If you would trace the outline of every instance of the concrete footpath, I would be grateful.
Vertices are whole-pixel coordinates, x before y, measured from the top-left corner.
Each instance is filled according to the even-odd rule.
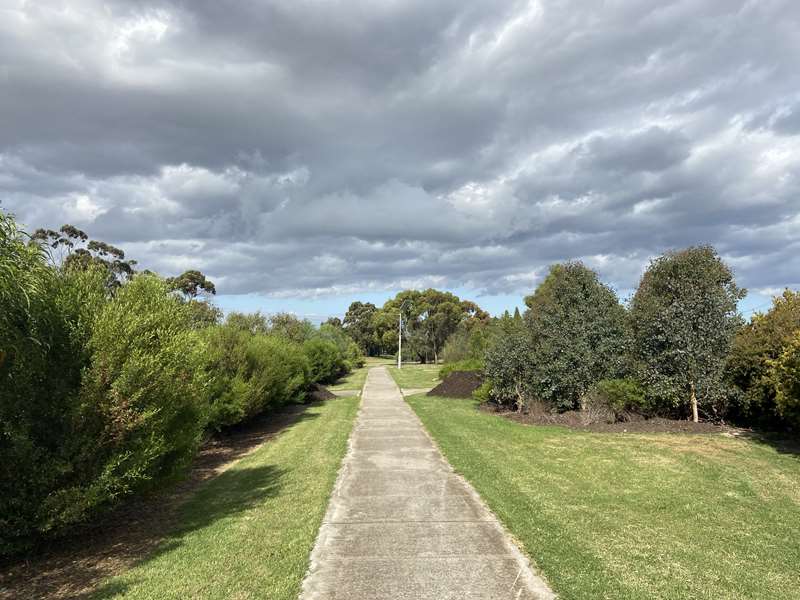
[[[377,600],[381,599],[412,600],[477,599],[486,600],[555,598],[544,582],[533,573],[527,561],[468,483],[456,475],[428,436],[418,418],[409,407],[385,367],[371,368],[363,391],[361,408],[339,476],[312,555],[309,572],[304,582],[300,600]]]

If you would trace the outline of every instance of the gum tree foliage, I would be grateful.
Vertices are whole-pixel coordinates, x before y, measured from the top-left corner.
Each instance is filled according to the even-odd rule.
[[[368,302],[364,303],[358,301],[351,303],[344,317],[342,325],[344,329],[348,334],[359,346],[362,352],[368,356],[373,356],[379,353],[380,349],[380,345],[376,343],[375,328],[373,323],[373,319],[378,310],[374,304]]]
[[[489,315],[473,302],[461,299],[451,293],[432,289],[421,291],[407,290],[400,293],[394,298],[386,302],[381,310],[385,314],[394,316],[395,330],[400,310],[403,310],[404,332],[404,339],[408,339],[408,347],[420,362],[438,361],[446,341],[462,323],[473,321],[488,321]]]
[[[206,277],[203,273],[197,270],[188,270],[178,276],[173,278],[168,278],[167,282],[171,289],[179,292],[190,299],[194,299],[201,295],[216,295],[216,288],[213,282]]]
[[[404,353],[405,359],[415,359],[421,362],[439,361],[445,342],[465,321],[486,321],[490,316],[471,301],[462,300],[453,294],[432,289],[422,291],[404,290],[389,300],[379,309],[370,303],[355,302],[350,305],[343,324],[345,330],[359,345],[367,355],[397,353],[399,317],[402,309]]]
[[[626,346],[626,313],[613,290],[599,280],[597,274],[579,262],[552,265],[547,277],[531,296],[525,298],[527,309],[523,318],[525,331],[528,337],[530,380],[530,393],[537,399],[560,411],[577,408],[581,398],[594,383],[602,379],[617,377],[623,371]]]
[[[218,323],[222,317],[222,311],[207,299],[216,294],[216,288],[213,282],[206,277],[203,273],[197,270],[187,270],[179,276],[167,279],[167,284],[171,290],[179,294],[181,299],[185,302],[192,316],[191,320],[194,328],[201,329]],[[206,299],[198,299],[202,297]]]
[[[48,255],[53,265],[64,270],[85,270],[91,267],[99,267],[107,272],[107,280],[106,284],[109,289],[115,289],[129,280],[135,273],[136,260],[126,260],[124,251],[103,241],[90,240],[87,234],[73,225],[65,224],[57,231],[46,229],[39,229],[31,236],[34,243],[38,243],[50,248]]]
[[[726,378],[737,388],[736,402],[730,407],[729,416],[739,422],[767,425],[776,425],[780,419],[776,403],[774,373],[771,364],[781,356],[800,330],[800,292],[785,290],[782,295],[773,299],[773,306],[764,314],[755,314],[749,323],[740,330],[734,339],[726,367]]]
[[[377,354],[396,354],[398,349],[399,308],[396,306],[384,306],[373,314],[371,323],[372,333],[372,343]],[[404,343],[403,351],[405,360],[412,360],[415,356],[411,348],[410,343],[406,343],[408,339],[407,328],[405,328]]]
[[[341,319],[337,317],[331,317],[326,320],[324,324],[335,328],[340,329],[343,327],[343,323]]]
[[[633,350],[638,362],[638,375],[658,405],[674,407],[691,412],[693,420],[698,420],[700,413],[718,417],[727,391],[723,381],[724,366],[734,337],[743,322],[737,312],[737,303],[747,292],[736,285],[733,273],[709,245],[668,253],[652,261],[642,278],[631,304],[631,315]]]
[[[203,300],[190,300],[185,303],[191,315],[192,327],[196,329],[203,329],[218,324],[221,320],[223,316],[223,311],[210,302]]]

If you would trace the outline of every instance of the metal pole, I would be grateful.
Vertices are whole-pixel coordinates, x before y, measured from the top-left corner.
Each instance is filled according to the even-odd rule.
[[[398,369],[402,369],[402,306],[399,315],[399,319],[398,340]]]

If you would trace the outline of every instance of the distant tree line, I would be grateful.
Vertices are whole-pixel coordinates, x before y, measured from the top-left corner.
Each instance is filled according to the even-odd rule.
[[[489,315],[473,302],[461,299],[449,292],[429,289],[423,291],[407,290],[399,293],[380,308],[371,303],[352,302],[340,325],[358,344],[363,353],[369,356],[396,354],[398,350],[398,333],[401,313],[403,322],[403,354],[409,359],[421,362],[439,362],[447,340],[461,327],[469,327],[473,324],[488,322]]]
[[[139,272],[121,249],[90,238],[74,226],[65,225],[58,231],[40,230],[28,237],[11,217],[0,210],[0,556],[25,550],[41,539],[57,537],[131,495],[159,487],[182,474],[205,436],[292,402],[303,402],[316,383],[330,382],[363,363],[358,345],[340,328],[327,325],[318,328],[291,315],[230,314],[223,323],[221,312],[207,300],[217,289],[200,271],[191,270],[168,280],[150,272]]]

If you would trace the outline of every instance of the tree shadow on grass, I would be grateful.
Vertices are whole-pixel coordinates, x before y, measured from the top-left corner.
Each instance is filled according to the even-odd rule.
[[[795,437],[786,432],[749,432],[743,436],[759,444],[771,447],[781,454],[789,454],[800,461],[800,439],[795,434]]]
[[[179,536],[209,524],[218,519],[247,509],[248,503],[276,493],[281,473],[274,469],[261,468],[226,470],[231,465],[287,429],[305,420],[317,418],[317,414],[307,411],[317,403],[302,405],[291,405],[280,411],[264,416],[208,441],[195,459],[186,478],[171,488],[146,496],[133,498],[73,535],[41,548],[34,555],[0,566],[0,600],[22,598],[88,598],[101,582],[159,554],[166,552]],[[243,496],[223,493],[205,513],[201,510],[194,514],[192,505],[220,481],[245,490]],[[248,493],[247,485],[254,486],[253,494]]]
[[[223,519],[232,518],[262,504],[268,499],[278,495],[285,471],[273,465],[264,465],[255,467],[237,467],[226,471],[201,488],[179,511],[178,524],[158,545],[150,554],[135,562],[132,567],[144,565],[178,549],[186,542],[186,538],[196,531],[201,530]],[[126,592],[134,583],[111,579],[98,590],[81,594],[77,598],[103,599],[116,597]],[[176,572],[175,577],[180,578],[180,574]]]

